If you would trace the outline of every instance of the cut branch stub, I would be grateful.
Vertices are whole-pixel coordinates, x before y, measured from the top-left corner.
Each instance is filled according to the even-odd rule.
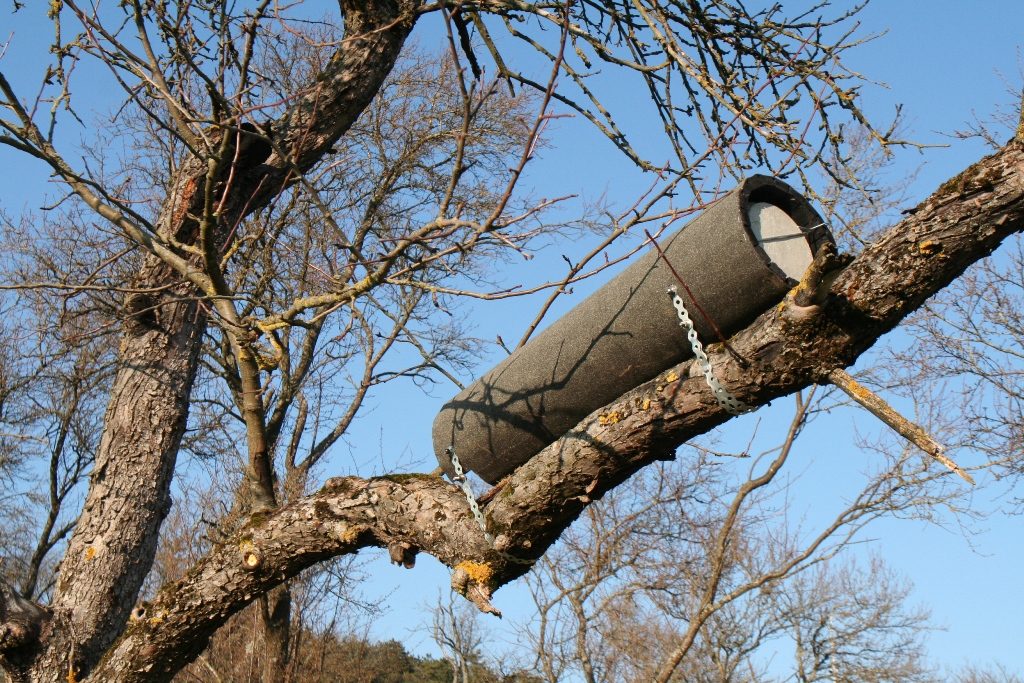
[[[831,283],[837,278],[842,268],[849,264],[852,258],[849,254],[839,254],[835,243],[828,243],[821,247],[798,285],[792,292],[792,302],[799,307],[808,307],[819,306],[825,303]]]
[[[260,567],[261,563],[261,554],[251,539],[243,539],[239,546],[243,568],[249,571],[254,571]]]
[[[18,676],[25,676],[41,647],[44,632],[51,618],[49,610],[23,597],[14,589],[0,580],[0,666],[18,681]]]
[[[402,566],[408,569],[412,569],[415,565],[415,559],[418,549],[407,543],[397,542],[389,545],[388,548],[391,562],[397,565]]]

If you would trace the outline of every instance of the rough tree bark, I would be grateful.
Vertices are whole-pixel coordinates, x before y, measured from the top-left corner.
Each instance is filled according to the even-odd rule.
[[[292,635],[291,624],[292,594],[288,583],[282,583],[260,598],[261,619],[264,631],[263,635],[264,661],[262,662],[261,683],[283,683],[290,658],[290,647]]]
[[[200,653],[213,632],[239,609],[315,562],[370,546],[387,547],[396,561],[411,567],[418,552],[428,552],[453,569],[453,586],[488,612],[493,591],[528,570],[524,565],[508,562],[485,542],[459,489],[439,478],[419,474],[368,479],[350,477],[330,479],[321,491],[276,511],[254,514],[244,527],[197,564],[182,580],[165,586],[151,603],[142,605],[122,636],[91,672],[89,681],[166,681]],[[743,401],[756,406],[826,379],[832,369],[851,365],[860,354],[974,262],[992,253],[1006,237],[1024,228],[1024,144],[1015,141],[948,181],[906,218],[840,270],[809,277],[782,302],[729,342],[743,363],[713,344],[708,353],[723,383]],[[677,445],[730,419],[707,390],[698,368],[689,360],[597,411],[502,482],[484,509],[498,549],[525,559],[538,557],[590,502],[652,461],[671,458]],[[11,661],[33,643],[1,652]],[[37,681],[47,669],[35,663],[27,672]]]

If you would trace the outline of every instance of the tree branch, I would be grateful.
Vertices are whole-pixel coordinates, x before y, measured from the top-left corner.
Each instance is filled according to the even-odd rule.
[[[931,437],[923,428],[907,419],[871,390],[859,383],[842,369],[836,368],[829,375],[829,381],[899,434],[972,485],[976,482],[961,468],[944,454],[945,448]]]
[[[270,515],[254,514],[249,524],[195,566],[184,579],[164,587],[89,678],[98,681],[164,681],[198,655],[219,625],[257,596],[316,562],[370,546],[387,547],[408,566],[418,551],[429,552],[452,569],[464,593],[485,605],[493,590],[527,571],[524,566],[506,561],[485,542],[458,487],[427,475],[401,475],[367,480],[350,477],[329,480],[322,490]],[[709,347],[709,357],[729,391],[748,404],[758,405],[828,379],[832,369],[851,365],[860,354],[974,262],[991,254],[1007,236],[1024,228],[1024,144],[1013,142],[944,184],[911,215],[862,252],[836,278],[813,315],[792,315],[797,291],[729,341],[750,364],[742,368],[718,343]],[[512,474],[485,509],[497,549],[524,558],[538,557],[589,504],[648,463],[673,458],[676,446],[729,420],[688,360],[596,412]]]

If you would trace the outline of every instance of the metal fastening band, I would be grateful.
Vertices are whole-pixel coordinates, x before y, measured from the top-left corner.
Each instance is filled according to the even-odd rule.
[[[712,367],[694,328],[692,321],[682,299],[676,291],[674,286],[667,291],[673,296],[672,301],[680,321],[680,325],[686,328],[687,337],[695,357],[702,369],[707,383],[720,406],[730,414],[739,415],[756,410],[734,396],[724,388],[715,376]],[[536,560],[524,560],[494,548],[494,538],[487,529],[486,521],[473,492],[460,461],[452,447],[448,447],[445,451],[450,460],[455,473],[453,481],[461,487],[465,495],[471,511],[481,529],[490,548],[500,556],[510,562],[526,565],[533,565]]]
[[[531,565],[536,561],[518,558],[507,553],[494,548],[495,540],[488,530],[484,516],[477,502],[471,487],[453,447],[448,447],[445,451],[451,461],[455,474],[453,481],[461,487],[466,497],[472,513],[483,532],[489,547],[505,560],[518,564]]]
[[[669,287],[668,292],[672,297],[672,301],[680,321],[680,325],[686,328],[686,335],[696,360],[702,368],[706,382],[721,407],[727,412],[733,415],[740,415],[756,410],[734,396],[724,388],[714,374],[713,369],[694,328],[692,321],[682,299],[677,292],[675,287]]]

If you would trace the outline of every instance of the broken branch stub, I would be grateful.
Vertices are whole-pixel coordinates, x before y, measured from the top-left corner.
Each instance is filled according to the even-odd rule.
[[[931,437],[923,428],[905,418],[883,399],[856,380],[842,369],[835,368],[829,374],[829,381],[903,437],[920,448],[927,454],[973,485],[976,481],[945,454],[945,448]]]
[[[42,636],[44,629],[51,618],[51,613],[46,609],[23,597],[13,588],[0,579],[0,666],[16,679],[28,670],[40,649]]]

